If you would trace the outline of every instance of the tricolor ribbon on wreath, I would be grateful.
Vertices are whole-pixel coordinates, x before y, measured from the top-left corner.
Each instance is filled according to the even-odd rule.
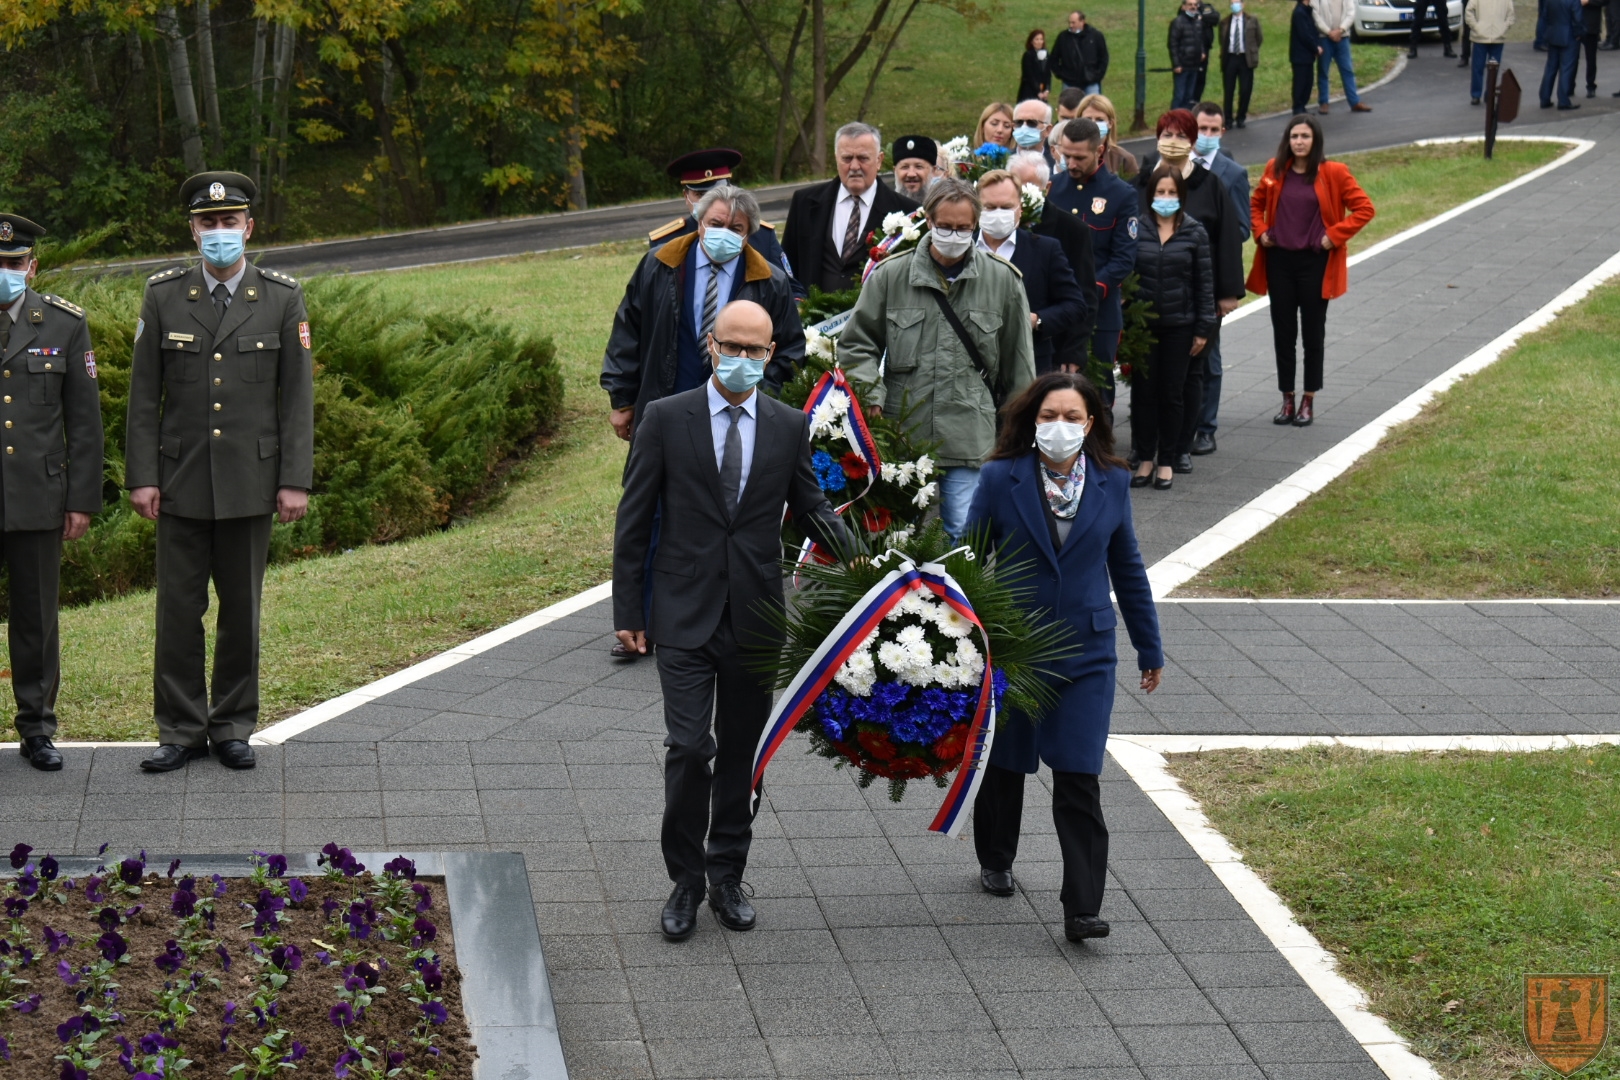
[[[861,648],[895,606],[912,590],[929,590],[976,628],[984,645],[984,666],[975,711],[969,727],[960,764],[929,830],[955,838],[959,834],[980,784],[992,745],[996,716],[993,688],[993,663],[988,634],[962,589],[939,561],[917,565],[892,550],[877,558],[879,562],[893,555],[902,561],[860,599],[804,664],[779,699],[758,742],[752,770],[752,799],[755,804],[766,767],[790,734],[809,713],[850,655]]]
[[[842,369],[836,366],[821,376],[803,406],[803,413],[813,418],[819,407],[826,405],[836,409],[835,400],[840,394],[844,400],[845,438],[867,467],[865,486],[859,493],[834,509],[840,514],[869,492],[881,473],[881,462],[878,450],[853,388],[848,382]],[[797,566],[812,558],[827,559],[817,554],[817,546],[812,538],[805,537],[796,561]]]

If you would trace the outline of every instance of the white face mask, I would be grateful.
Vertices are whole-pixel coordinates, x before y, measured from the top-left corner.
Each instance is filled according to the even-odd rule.
[[[1036,424],[1035,445],[1050,461],[1062,463],[1077,454],[1083,445],[1089,424],[1059,421]]]
[[[934,229],[929,233],[931,245],[938,254],[948,259],[954,259],[966,254],[973,241],[972,230],[944,230]]]
[[[987,209],[981,212],[980,227],[984,234],[996,240],[1004,240],[1015,231],[1017,223],[1017,211],[1009,208]]]

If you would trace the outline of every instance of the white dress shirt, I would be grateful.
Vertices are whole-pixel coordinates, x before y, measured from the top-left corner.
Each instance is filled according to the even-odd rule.
[[[1007,238],[1002,241],[999,249],[992,248],[987,241],[981,229],[977,240],[977,245],[980,249],[991,253],[1010,261],[1016,246],[1016,240],[1018,229],[1015,229]]]
[[[737,423],[741,445],[742,457],[738,493],[740,499],[748,481],[755,444],[758,392],[754,391],[742,404],[743,412],[739,417]],[[722,396],[713,377],[705,381],[711,418],[711,430],[717,470],[723,465],[726,436],[730,425],[730,415],[725,411],[732,404]]]
[[[831,220],[831,237],[835,251],[842,252],[842,246],[852,208],[858,203],[862,224],[860,236],[864,239],[865,234],[875,227],[870,218],[878,182],[874,181],[860,196],[852,196],[846,188],[840,187],[839,195]]]
[[[694,315],[694,335],[701,331],[704,312],[704,303],[709,275],[716,272],[720,275],[717,290],[717,311],[729,302],[737,268],[743,260],[741,254],[725,263],[716,263],[711,260],[700,239],[696,244],[696,271],[693,276],[693,289],[692,308]],[[705,343],[699,340],[699,347],[706,352]]]

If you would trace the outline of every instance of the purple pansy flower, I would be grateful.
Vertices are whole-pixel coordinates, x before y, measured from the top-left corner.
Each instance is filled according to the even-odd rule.
[[[213,874],[211,879],[215,886],[214,895],[215,898],[223,898],[227,893],[227,884],[224,878],[218,874]]]
[[[125,859],[119,865],[119,877],[126,885],[133,886],[139,885],[144,875],[145,865],[144,857]]]
[[[413,930],[421,942],[430,942],[436,939],[436,925],[424,917],[418,916],[413,923]]]
[[[332,1025],[341,1029],[351,1026],[355,1023],[355,1016],[351,1005],[347,1002],[340,1002],[329,1010],[329,1019]]]
[[[302,1060],[307,1054],[307,1049],[302,1043],[295,1040],[292,1045],[287,1055],[281,1060],[285,1063],[295,1063]]]
[[[294,903],[300,903],[308,897],[309,890],[307,884],[300,878],[289,878],[288,883],[288,891],[290,900]]]
[[[20,870],[27,861],[28,855],[34,850],[31,846],[24,843],[18,843],[9,855],[12,868]]]
[[[194,892],[182,889],[173,893],[171,903],[171,911],[177,918],[186,918],[194,915],[197,898]]]
[[[424,985],[427,990],[435,993],[442,989],[443,983],[442,973],[438,961],[423,965],[420,973]]]
[[[64,1060],[58,1076],[60,1080],[89,1080],[89,1075],[87,1071],[74,1065],[71,1061]]]
[[[116,930],[109,930],[97,939],[97,947],[105,959],[116,962],[127,953],[128,946],[124,938]]]
[[[85,1027],[84,1017],[75,1016],[56,1027],[56,1033],[61,1043],[67,1043],[84,1031]]]
[[[338,1080],[344,1080],[351,1076],[350,1065],[361,1062],[362,1058],[356,1051],[349,1049],[340,1054],[335,1064],[334,1075]]]
[[[101,876],[92,874],[85,879],[84,885],[87,902],[98,903],[103,899],[100,888],[104,880]]]
[[[41,1003],[41,996],[36,993],[29,996],[18,1001],[12,1006],[14,1010],[24,1014],[29,1014],[38,1010]]]
[[[52,855],[48,854],[39,861],[39,872],[42,879],[48,881],[55,880],[59,873],[59,863]]]
[[[422,913],[432,909],[432,897],[429,889],[425,884],[417,883],[412,885],[412,889],[418,898],[415,911]]]
[[[216,953],[220,958],[225,972],[229,972],[231,967],[232,961],[229,952],[225,946],[222,944],[216,947]]]
[[[34,867],[30,865],[25,867],[16,881],[14,886],[23,897],[32,897],[39,891],[39,880],[36,876]]]
[[[299,970],[302,964],[301,952],[296,945],[288,944],[277,946],[271,950],[270,957],[271,963],[276,967],[288,972]]]
[[[28,899],[20,897],[10,897],[5,899],[4,904],[5,910],[8,916],[14,919],[20,919],[28,910],[30,903]]]
[[[158,1054],[167,1049],[176,1049],[179,1045],[177,1040],[157,1032],[153,1032],[142,1036],[139,1041],[141,1052],[145,1054]]]
[[[123,920],[116,908],[108,906],[103,908],[98,912],[96,920],[98,925],[105,930],[115,930],[122,924]]]
[[[179,947],[176,939],[170,939],[166,942],[164,952],[154,959],[154,964],[162,971],[167,974],[175,974],[185,962],[185,955]]]
[[[11,1055],[8,1041],[4,1036],[0,1036],[0,1060],[11,1061]]]
[[[49,953],[54,954],[61,949],[71,945],[72,939],[68,934],[58,932],[48,925],[43,928],[43,934]]]
[[[416,878],[417,871],[413,861],[403,856],[397,856],[386,864],[383,869],[385,874],[403,877],[414,882]]]
[[[178,858],[174,858],[169,865],[166,873],[166,877],[172,880],[176,872],[181,866],[182,860]]]
[[[76,987],[80,981],[80,976],[65,958],[58,962],[57,975],[68,987]]]
[[[419,1006],[420,1010],[429,1021],[436,1025],[441,1025],[447,1022],[447,1011],[444,1005],[437,1001],[426,1001]]]

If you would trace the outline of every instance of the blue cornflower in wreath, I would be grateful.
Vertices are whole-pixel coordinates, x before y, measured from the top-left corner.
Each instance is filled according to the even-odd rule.
[[[812,454],[812,467],[822,491],[835,492],[844,491],[847,487],[847,476],[841,464],[826,451],[818,450]]]

